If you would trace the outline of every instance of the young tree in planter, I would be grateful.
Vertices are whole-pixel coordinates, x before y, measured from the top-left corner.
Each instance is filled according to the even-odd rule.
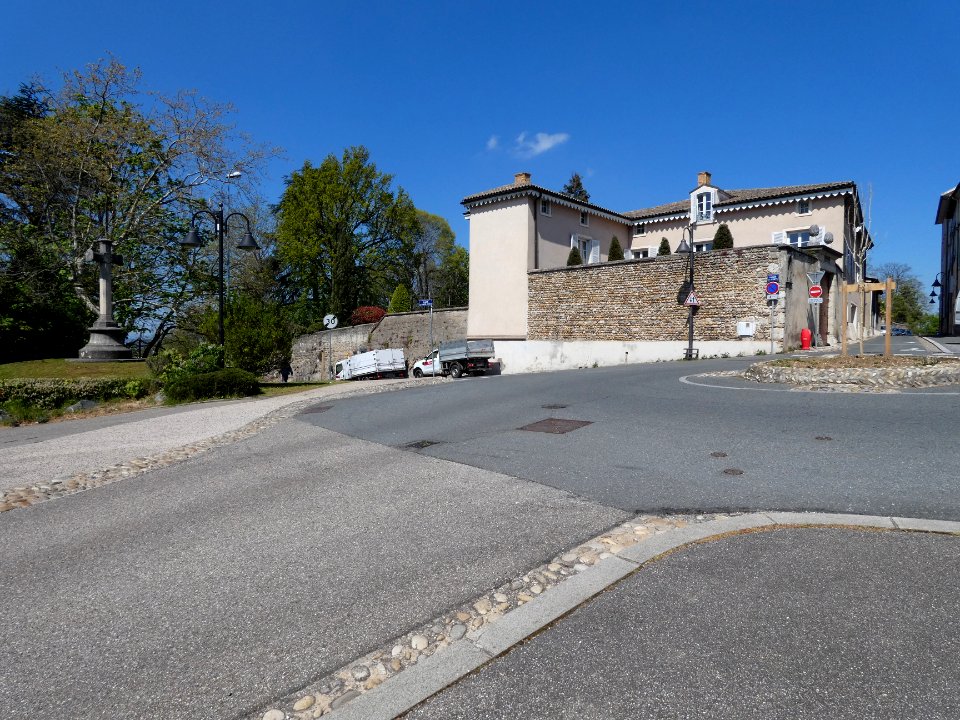
[[[575,266],[584,264],[578,247],[573,247],[570,251],[567,261],[567,266]]]
[[[589,202],[591,195],[587,192],[582,183],[582,179],[579,173],[574,172],[563,188],[562,192],[574,198],[583,202]]]
[[[716,231],[713,241],[713,249],[728,249],[733,247],[733,237],[731,232],[726,224],[721,224]]]
[[[662,237],[659,247],[657,255],[660,256],[670,255],[671,253],[670,245],[668,240],[666,237]]]
[[[618,261],[624,259],[624,253],[618,238],[614,235],[612,239],[608,253],[608,261]]]

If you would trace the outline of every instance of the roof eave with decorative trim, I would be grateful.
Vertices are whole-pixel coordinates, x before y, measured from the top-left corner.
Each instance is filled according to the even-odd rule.
[[[620,214],[602,207],[579,201],[567,195],[531,184],[524,186],[518,186],[486,195],[482,194],[465,197],[461,202],[468,210],[473,208],[510,200],[520,197],[528,196],[549,198],[551,202],[615,222],[630,226],[634,225],[635,221]]]
[[[806,199],[816,199],[854,194],[854,186],[847,186],[827,191],[814,191],[775,198],[762,199],[737,203],[727,203],[714,205],[714,213],[718,214],[722,213],[775,205],[785,204]]]

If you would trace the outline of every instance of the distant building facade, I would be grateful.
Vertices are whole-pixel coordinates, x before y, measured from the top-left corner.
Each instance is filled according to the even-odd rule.
[[[939,277],[939,330],[942,335],[955,335],[959,333],[957,318],[960,311],[960,294],[958,294],[958,282],[960,282],[960,183],[955,187],[945,192],[940,196],[935,223],[941,226],[941,271]]]
[[[578,248],[586,266],[606,262],[612,240],[616,237],[629,261],[655,257],[664,237],[674,253],[685,233],[692,232],[694,251],[710,253],[718,226],[725,223],[733,233],[734,247],[781,246],[822,251],[820,269],[824,270],[824,302],[819,306],[821,334],[839,325],[839,282],[862,282],[870,240],[865,228],[856,185],[851,181],[727,191],[714,183],[710,172],[699,173],[696,186],[677,202],[622,213],[533,184],[529,173],[517,173],[513,183],[467,196],[462,200],[470,226],[470,298],[468,316],[468,336],[510,340],[527,339],[530,308],[529,273],[563,267],[573,246]],[[848,294],[847,319],[851,328],[862,322],[859,293]],[[585,309],[607,298],[582,298]],[[831,301],[831,287],[838,295]]]

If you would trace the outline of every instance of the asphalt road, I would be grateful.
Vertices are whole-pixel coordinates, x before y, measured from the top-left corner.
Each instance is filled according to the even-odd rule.
[[[906,394],[824,393],[799,392],[721,378],[682,382],[684,375],[744,367],[750,361],[733,359],[587,369],[546,374],[475,378],[383,396],[343,400],[308,421],[341,433],[398,448],[425,441],[435,443],[417,452],[534,481],[632,512],[704,510],[815,510],[960,520],[960,457],[953,450],[960,413],[957,388]],[[563,435],[532,432],[520,428],[551,417],[591,423]]]
[[[953,720],[960,716],[960,625],[956,621],[956,589],[960,580],[960,538],[925,534],[816,529],[795,529],[736,536],[686,548],[649,565],[557,623],[403,716],[411,720],[487,720],[503,718],[602,720],[664,719],[821,720],[887,720],[894,718]]]
[[[342,665],[623,520],[626,514],[551,489],[497,474],[339,436],[292,419],[251,438],[170,467],[62,499],[0,514],[0,718],[32,718],[188,720],[238,718]]]

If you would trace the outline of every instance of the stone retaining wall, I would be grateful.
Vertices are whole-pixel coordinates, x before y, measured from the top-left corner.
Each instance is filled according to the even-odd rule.
[[[663,341],[681,341],[687,338],[687,308],[678,302],[679,292],[687,277],[688,261],[686,254],[531,272],[529,276],[528,340]],[[776,263],[785,267],[788,250],[771,246],[720,250],[696,255],[695,285],[701,305],[695,316],[695,341],[737,340],[737,320],[756,321],[755,341],[769,340],[771,331],[769,310],[764,291],[769,264]],[[782,302],[774,315],[774,339],[781,339],[784,319]]]
[[[293,381],[320,380],[329,379],[330,355],[330,344],[332,341],[332,364],[363,351],[385,348],[402,348],[410,366],[430,352],[430,311],[420,311],[386,315],[380,322],[338,328],[302,336],[295,340],[292,347],[291,367]],[[433,311],[433,335],[435,343],[466,337],[466,323],[467,311],[463,307]]]

